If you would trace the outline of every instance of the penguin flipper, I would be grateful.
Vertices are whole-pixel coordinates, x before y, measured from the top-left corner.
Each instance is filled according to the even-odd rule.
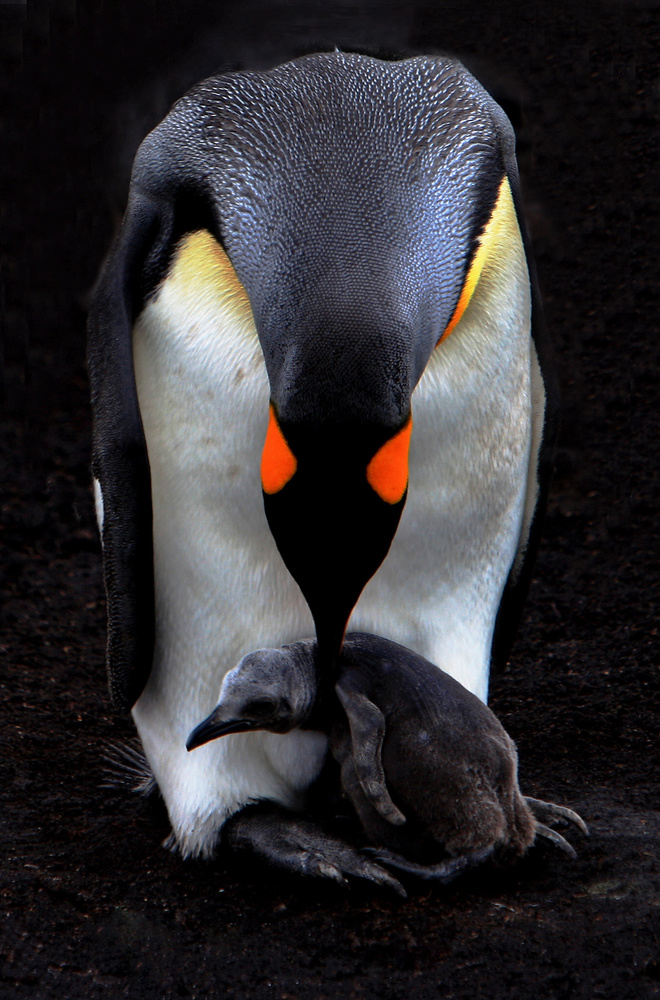
[[[298,874],[330,879],[347,886],[347,876],[365,879],[392,890],[403,898],[407,897],[405,891],[397,879],[377,864],[365,858],[351,846],[323,832],[320,827],[270,802],[261,802],[247,807],[226,822],[222,832],[223,843],[235,850],[248,851],[276,866]]]
[[[347,715],[351,736],[351,751],[356,774],[365,795],[369,801],[385,820],[394,825],[403,825],[406,821],[406,817],[393,802],[387,789],[385,775],[382,763],[382,750],[386,725],[384,716],[378,707],[350,683],[344,676],[335,686],[336,693]]]
[[[104,559],[104,573],[108,612],[107,663],[109,686],[114,705],[121,710],[129,710],[142,692],[151,671],[154,637],[154,597],[151,480],[147,448],[139,410],[132,352],[132,327],[148,289],[143,288],[146,263],[168,239],[169,220],[162,204],[134,189],[118,238],[106,263],[94,295],[88,322],[88,362],[94,426],[93,470]]]
[[[452,881],[464,872],[483,863],[491,856],[494,850],[494,844],[480,851],[454,858],[450,858],[434,865],[424,865],[410,861],[404,857],[387,849],[379,848],[364,848],[365,853],[369,853],[374,859],[404,872],[425,880],[435,880],[445,884]]]

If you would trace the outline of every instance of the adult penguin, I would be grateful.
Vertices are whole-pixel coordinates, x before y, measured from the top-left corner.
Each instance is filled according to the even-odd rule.
[[[213,708],[223,674],[252,649],[278,646],[317,631],[324,683],[330,684],[346,626],[392,638],[437,663],[485,701],[490,663],[506,658],[529,580],[546,490],[554,418],[519,201],[513,130],[503,112],[458,61],[440,56],[391,62],[337,52],[306,56],[267,72],[240,72],[210,78],[185,95],[143,143],[136,157],[124,224],[100,280],[90,315],[89,361],[94,417],[94,475],[108,598],[108,670],[114,703],[132,712],[150,766],[168,809],[174,841],[185,855],[210,855],[225,821],[239,813],[240,838],[277,863],[316,874],[359,874],[378,879],[346,845],[329,841],[293,815],[325,760],[326,738],[313,732],[239,734],[187,754],[187,735]]]

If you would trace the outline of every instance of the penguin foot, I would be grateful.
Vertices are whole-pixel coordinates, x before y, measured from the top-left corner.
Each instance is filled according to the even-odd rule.
[[[566,821],[572,823],[578,827],[585,836],[589,836],[589,831],[587,825],[576,812],[566,807],[536,799],[531,797],[525,797],[525,801],[536,819],[547,824],[559,821]]]
[[[317,826],[271,803],[261,803],[248,807],[228,820],[223,829],[223,842],[233,849],[249,851],[276,866],[303,875],[326,878],[348,886],[347,876],[365,879],[391,890],[404,899],[407,895],[399,881],[377,864],[365,858],[349,845],[325,833]]]
[[[427,866],[413,862],[387,849],[375,848],[364,848],[365,853],[369,853],[374,859],[397,869],[425,880],[437,880],[444,884],[449,883],[466,871],[481,864],[493,854],[494,847],[490,846],[480,851],[455,858],[450,858],[437,864]]]

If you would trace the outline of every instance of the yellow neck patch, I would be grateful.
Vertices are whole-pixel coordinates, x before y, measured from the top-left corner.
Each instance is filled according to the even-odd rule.
[[[265,493],[271,495],[277,493],[291,480],[297,469],[297,460],[290,448],[277,422],[272,404],[271,403],[269,422],[261,459],[261,477],[262,487]]]
[[[390,504],[398,503],[402,499],[408,484],[408,460],[410,440],[412,429],[412,419],[409,419],[406,425],[384,444],[376,453],[368,464],[366,474],[368,483],[382,500]]]
[[[519,232],[517,219],[510,186],[508,179],[505,175],[500,185],[497,199],[489,220],[478,239],[478,245],[468,272],[455,310],[444,332],[438,342],[439,345],[449,336],[458,324],[468,306],[477,285],[485,264],[493,254],[507,247],[510,243],[512,232]]]
[[[208,230],[199,230],[186,234],[182,239],[177,252],[173,277],[185,287],[197,290],[201,288],[212,288],[233,307],[251,315],[251,308],[247,294],[234,269],[226,253]]]

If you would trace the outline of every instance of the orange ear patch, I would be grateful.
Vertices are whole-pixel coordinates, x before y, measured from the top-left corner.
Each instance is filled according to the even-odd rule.
[[[409,419],[406,425],[384,444],[376,453],[368,464],[366,474],[368,483],[383,501],[392,504],[398,503],[402,499],[408,484],[408,460],[410,440],[412,428],[412,419]]]
[[[261,467],[261,478],[263,491],[268,494],[274,494],[278,492],[291,480],[297,469],[297,460],[290,448],[277,422],[272,404],[271,403],[269,423],[262,454]]]

